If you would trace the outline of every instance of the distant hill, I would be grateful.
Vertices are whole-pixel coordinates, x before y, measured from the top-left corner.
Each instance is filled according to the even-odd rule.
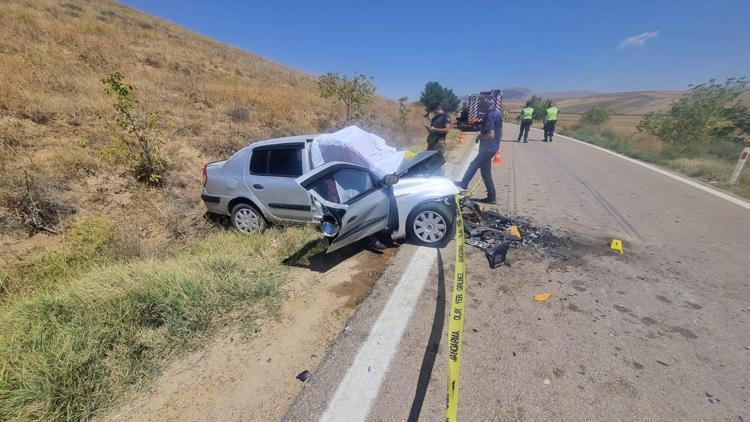
[[[599,92],[587,90],[580,90],[556,92],[537,92],[527,88],[513,86],[511,87],[503,88],[503,98],[507,100],[525,100],[535,95],[547,98],[562,100],[562,99],[577,98],[600,94]]]
[[[553,99],[558,107],[566,114],[579,114],[594,106],[608,106],[617,114],[628,115],[642,115],[651,111],[662,111],[668,109],[671,103],[682,95],[685,91],[645,91],[614,93],[592,93],[588,91],[572,91],[564,93],[538,94],[544,97]],[[523,107],[523,100],[505,101],[507,108],[516,109]]]
[[[575,98],[580,98],[592,96],[601,94],[600,92],[588,90],[575,90],[573,91],[566,91],[546,93],[537,93],[536,95],[546,98],[549,98],[555,100],[561,100]]]
[[[503,100],[527,99],[534,95],[533,91],[529,89],[521,87],[507,87],[502,89],[503,93]]]

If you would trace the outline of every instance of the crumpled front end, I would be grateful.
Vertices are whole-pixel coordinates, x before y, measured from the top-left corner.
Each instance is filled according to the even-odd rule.
[[[444,177],[434,176],[430,177],[405,177],[392,187],[397,206],[399,226],[393,237],[399,239],[406,238],[406,226],[407,220],[411,212],[418,206],[427,202],[442,202],[452,208],[455,208],[454,196],[460,191],[451,180]]]

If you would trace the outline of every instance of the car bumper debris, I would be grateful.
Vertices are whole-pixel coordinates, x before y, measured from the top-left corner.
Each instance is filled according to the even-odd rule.
[[[563,245],[568,239],[554,235],[549,228],[534,225],[528,220],[521,217],[511,217],[504,215],[497,211],[484,209],[476,202],[466,197],[460,199],[461,210],[464,220],[465,243],[478,248],[484,251],[490,268],[497,268],[506,262],[508,252],[513,247],[529,247],[537,249],[554,249]]]

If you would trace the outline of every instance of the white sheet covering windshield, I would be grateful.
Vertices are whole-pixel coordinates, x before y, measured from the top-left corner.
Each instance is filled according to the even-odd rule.
[[[389,146],[383,138],[363,130],[356,126],[350,126],[333,133],[318,135],[313,141],[311,147],[311,158],[314,169],[326,163],[336,161],[346,162],[362,166],[370,169],[379,177],[396,172],[404,159],[405,151],[398,151],[393,147]]]

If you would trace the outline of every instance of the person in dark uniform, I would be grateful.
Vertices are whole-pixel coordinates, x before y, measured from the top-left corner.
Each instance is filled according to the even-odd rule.
[[[482,128],[480,133],[474,141],[479,143],[479,151],[477,156],[470,164],[462,180],[455,184],[462,189],[466,190],[471,180],[474,176],[478,169],[481,171],[481,175],[487,191],[487,197],[483,199],[477,200],[477,202],[496,203],[496,193],[491,171],[492,161],[493,157],[499,149],[502,135],[502,120],[500,112],[497,108],[495,102],[483,97],[482,101],[489,102],[482,105],[490,108],[482,122]]]
[[[446,150],[446,137],[452,126],[450,116],[444,112],[442,105],[438,104],[431,111],[433,114],[430,125],[424,125],[428,132],[427,141],[427,151],[438,151],[432,162],[432,166],[439,169],[445,162],[444,154]]]

